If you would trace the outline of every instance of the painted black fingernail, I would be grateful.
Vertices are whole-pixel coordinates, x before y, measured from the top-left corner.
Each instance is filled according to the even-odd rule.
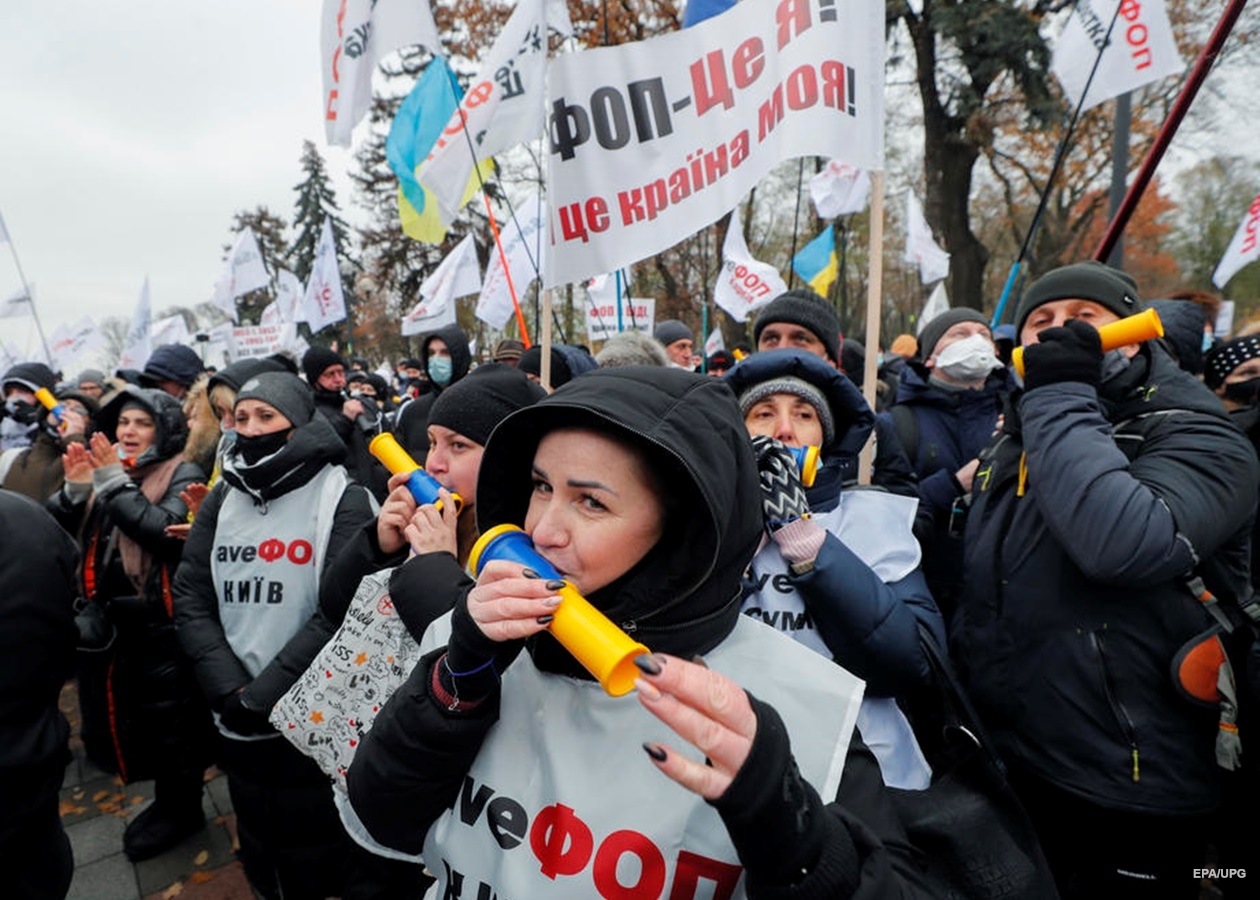
[[[536,618],[538,624],[542,625],[546,625],[554,620],[554,615],[549,614],[545,614]]]
[[[545,586],[548,590],[557,591],[563,589],[567,584],[562,580],[553,579],[546,582]]]
[[[691,662],[704,668],[709,668],[706,661],[701,655],[697,654],[691,658]]]
[[[641,745],[649,757],[658,762],[665,762],[667,755],[666,751],[660,746],[645,742]]]
[[[659,675],[662,671],[660,663],[656,658],[649,654],[644,654],[634,658],[634,663],[640,670],[649,675]]]
[[[538,573],[531,569],[526,568],[522,570],[522,576],[526,578],[536,579],[541,577]]]

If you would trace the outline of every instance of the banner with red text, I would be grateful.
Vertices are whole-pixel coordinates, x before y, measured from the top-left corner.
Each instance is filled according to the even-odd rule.
[[[586,306],[587,334],[589,342],[606,340],[621,331],[635,330],[651,334],[655,323],[655,298],[637,298],[623,297],[621,301],[621,315],[619,320],[616,302],[602,301],[591,295]]]
[[[550,232],[546,284],[564,284],[613,270],[666,249],[728,212],[777,162],[804,155],[839,156],[860,169],[883,169],[884,5],[874,0],[744,0],[732,9],[694,27],[641,42],[560,55],[549,64],[550,107],[548,172]]]
[[[1223,290],[1231,278],[1244,266],[1260,257],[1260,195],[1257,195],[1250,205],[1212,277],[1213,285]]]
[[[291,349],[296,340],[296,324],[280,322],[272,325],[234,327],[231,332],[231,357],[233,361],[248,358],[269,356],[274,353]]]

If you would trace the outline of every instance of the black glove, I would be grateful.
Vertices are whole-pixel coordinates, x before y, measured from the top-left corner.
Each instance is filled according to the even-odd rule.
[[[802,484],[796,459],[788,448],[776,440],[762,435],[751,438],[757,461],[762,494],[763,515],[767,529],[773,532],[793,521],[803,518],[809,513],[808,501]]]
[[[1098,331],[1087,323],[1075,319],[1066,321],[1065,326],[1045,329],[1038,334],[1038,343],[1024,347],[1024,383],[1026,392],[1051,384],[1066,382],[1079,382],[1097,388],[1101,380],[1103,352]]]
[[[275,730],[268,720],[266,713],[249,709],[242,704],[242,692],[238,691],[228,696],[224,702],[220,714],[220,720],[225,727],[237,734],[247,736],[268,734]]]
[[[524,639],[502,642],[494,641],[484,634],[468,612],[466,591],[452,609],[451,633],[445,658],[440,662],[439,678],[444,689],[453,696],[462,701],[476,701],[489,696],[497,687],[502,673],[515,659],[525,644]]]

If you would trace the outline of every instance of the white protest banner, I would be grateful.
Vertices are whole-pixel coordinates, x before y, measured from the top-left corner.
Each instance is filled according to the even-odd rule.
[[[528,286],[538,275],[543,250],[545,214],[543,204],[538,194],[534,193],[516,207],[517,214],[503,224],[499,234],[504,254],[507,258],[507,270],[497,248],[492,248],[476,310],[476,317],[495,328],[502,329],[515,312],[511,288],[515,290],[518,300],[523,300]],[[508,272],[512,276],[510,288],[507,276]]]
[[[245,227],[240,233],[228,256],[217,282],[210,302],[236,322],[238,318],[235,300],[239,297],[270,285],[270,280],[255,235],[250,227]]]
[[[828,162],[824,169],[813,176],[809,183],[810,196],[820,219],[833,219],[839,216],[861,212],[867,205],[871,188],[869,172],[834,159]]]
[[[1241,268],[1260,257],[1260,195],[1257,195],[1250,205],[1212,277],[1213,284],[1222,289]]]
[[[1079,102],[1092,70],[1094,74],[1082,111],[1166,76],[1180,73],[1186,67],[1178,52],[1163,0],[1078,0],[1054,48],[1051,68],[1073,108]],[[1120,9],[1096,72],[1094,65],[1103,46],[1118,5]]]
[[[416,169],[417,180],[437,198],[442,225],[450,225],[466,198],[466,187],[475,164],[507,149],[542,135],[546,86],[546,66],[549,30],[568,36],[573,30],[562,0],[520,0],[481,65],[477,75],[428,156]]]
[[[1214,324],[1213,331],[1214,336],[1218,338],[1225,338],[1231,335],[1233,330],[1236,307],[1236,302],[1231,300],[1223,300]]]
[[[589,342],[605,340],[619,332],[618,324],[617,305],[611,302],[596,302],[591,298],[586,307],[587,333]],[[631,298],[627,296],[621,299],[621,331],[635,330],[651,334],[655,324],[655,298]]]
[[[950,308],[948,297],[943,280],[934,288],[924,306],[916,325],[916,336],[920,335],[927,323]],[[929,355],[933,348],[927,348]]]
[[[592,275],[613,270],[666,249],[731,210],[776,163],[802,155],[830,156],[841,146],[849,163],[863,169],[883,168],[884,6],[876,0],[851,0],[839,6],[820,0],[746,0],[691,28],[639,42],[561,55],[551,61],[548,72],[550,96],[548,178],[551,234],[545,282],[548,286],[580,281]]]
[[[427,332],[446,324],[455,324],[455,298],[476,293],[481,289],[481,278],[473,234],[469,233],[443,260],[421,285],[419,300],[402,321],[402,335],[408,336]]]
[[[124,340],[124,348],[117,367],[140,370],[151,354],[152,345],[150,340],[151,306],[149,280],[146,276],[128,332]]]
[[[942,279],[948,275],[950,255],[936,244],[919,201],[910,189],[907,193],[906,224],[906,245],[903,259],[906,263],[919,266],[922,283],[926,285]]]
[[[7,297],[0,301],[0,318],[7,318],[33,314],[33,308],[31,296],[34,292],[34,285],[32,284],[27,287],[19,288]]]
[[[150,327],[150,337],[152,346],[156,347],[166,344],[190,344],[192,339],[183,315],[175,315],[152,323]]]
[[[273,301],[264,308],[259,316],[259,325],[273,325],[283,322],[284,320],[279,311],[279,301]]]
[[[330,219],[326,216],[311,273],[300,307],[300,320],[307,322],[313,334],[327,326],[346,319],[346,312],[339,263]]]
[[[788,290],[776,268],[752,258],[744,238],[740,214],[737,207],[732,213],[724,242],[722,266],[714,286],[713,301],[739,322],[744,322],[749,314]]]
[[[231,330],[231,353],[233,361],[241,359],[266,356],[288,348],[294,341],[296,334],[296,326],[292,323],[278,323],[273,325],[265,325],[236,327]]]
[[[409,0],[325,0],[321,21],[321,71],[323,87],[323,110],[326,138],[331,145],[350,146],[353,127],[362,119],[370,105],[372,75],[382,57],[396,48],[421,44],[435,53],[441,53],[442,47],[428,2]]]
[[[90,316],[85,316],[71,325],[63,325],[54,331],[49,340],[49,351],[53,359],[55,368],[68,373],[75,365],[104,348],[105,342],[104,336]]]
[[[715,327],[706,340],[704,346],[704,353],[706,357],[711,356],[716,352],[725,350],[724,337],[720,327]]]
[[[292,322],[303,321],[299,318],[302,297],[304,292],[300,281],[295,274],[286,269],[277,269],[276,276],[276,298],[273,304],[276,308],[275,313],[281,321]]]

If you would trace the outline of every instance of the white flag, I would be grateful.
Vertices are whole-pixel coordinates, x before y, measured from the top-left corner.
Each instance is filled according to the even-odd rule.
[[[1178,52],[1163,0],[1079,0],[1054,47],[1051,68],[1073,108],[1079,102],[1114,17],[1115,23],[1081,109],[1087,110],[1109,99],[1164,77],[1182,72],[1185,65]],[[1118,4],[1121,8],[1118,18],[1116,12]]]
[[[515,312],[507,275],[511,275],[511,286],[515,291],[518,301],[523,299],[530,284],[539,275],[545,238],[545,208],[536,192],[516,206],[517,215],[503,225],[500,232],[500,239],[507,262],[506,271],[498,248],[492,248],[476,310],[477,319],[501,330]]]
[[[303,320],[299,319],[303,289],[299,278],[287,269],[277,269],[276,276],[276,301],[271,305],[276,307],[275,312],[281,321],[290,322],[298,322]]]
[[[104,335],[90,316],[85,316],[72,325],[64,325],[58,328],[50,338],[49,349],[55,363],[54,368],[67,372],[76,367],[74,364],[85,360],[89,355],[97,353],[104,348],[105,342]]]
[[[175,315],[152,323],[150,327],[151,346],[157,347],[166,344],[189,344],[191,337],[183,315]]]
[[[912,190],[907,192],[906,223],[906,245],[904,257],[905,262],[919,266],[922,283],[926,285],[942,279],[948,275],[950,254],[941,249],[934,241],[931,230],[926,221],[920,204]]]
[[[708,357],[719,351],[725,350],[724,337],[720,327],[715,327],[706,340],[704,346],[704,355]]]
[[[5,244],[11,242],[2,215],[0,215],[0,244]]]
[[[22,287],[0,302],[0,319],[32,314],[33,310],[31,299],[27,291],[27,287]],[[30,292],[34,293],[34,286],[32,283],[29,287]]]
[[[117,368],[141,370],[151,354],[152,345],[150,339],[151,309],[149,280],[146,275],[131,324],[124,341],[124,348]]]
[[[251,228],[246,227],[240,233],[228,256],[215,287],[214,294],[210,302],[235,321],[239,320],[235,299],[255,290],[269,286],[270,280],[256,238]]]
[[[829,161],[824,169],[813,176],[809,183],[810,195],[820,219],[833,219],[839,216],[860,212],[866,207],[871,189],[869,174],[865,171],[835,159]]]
[[[573,30],[562,0],[520,0],[485,59],[459,106],[427,158],[417,167],[417,180],[437,198],[442,225],[448,225],[457,217],[475,163],[543,134],[549,28],[567,36]]]
[[[259,324],[263,326],[277,325],[283,323],[284,320],[279,311],[279,301],[273,301],[262,310],[259,320]]]
[[[346,313],[339,263],[337,258],[335,242],[330,218],[326,216],[311,273],[301,305],[300,319],[307,322],[313,334],[329,325],[344,320]]]
[[[323,88],[323,112],[327,142],[334,145],[349,146],[353,129],[370,107],[372,75],[381,58],[392,51],[405,46],[423,45],[435,53],[441,53],[441,44],[428,2],[413,0],[325,0],[321,26],[321,69]]]
[[[722,266],[715,284],[713,297],[716,304],[726,311],[738,322],[745,322],[749,314],[788,290],[776,267],[752,258],[744,239],[740,214],[737,208],[732,212],[724,243]]]
[[[1257,195],[1250,205],[1238,229],[1212,277],[1213,284],[1223,290],[1226,284],[1241,268],[1260,257],[1260,195]]]
[[[916,326],[916,337],[920,334],[927,323],[940,314],[948,310],[950,306],[943,280],[935,286],[924,306]],[[932,348],[927,348],[926,352],[930,354]]]
[[[474,238],[471,232],[448,254],[422,284],[418,302],[405,316],[402,323],[402,334],[408,336],[433,330],[441,325],[455,323],[455,298],[477,293],[482,285]]]

